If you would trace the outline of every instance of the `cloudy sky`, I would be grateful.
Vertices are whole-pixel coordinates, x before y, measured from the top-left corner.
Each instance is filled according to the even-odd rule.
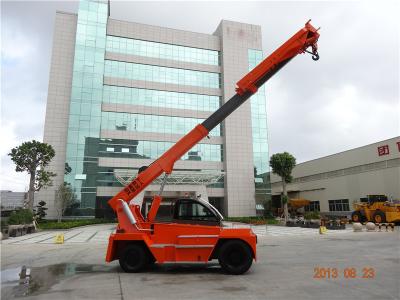
[[[304,25],[310,17],[314,26],[321,26],[319,47],[321,59],[317,62],[312,61],[310,56],[303,55],[295,59],[267,84],[268,122],[271,154],[284,151],[290,152],[301,162],[400,135],[399,74],[399,17],[400,6],[397,1],[307,2],[187,2],[141,2],[111,1],[111,18],[212,34],[222,19],[262,25],[263,47],[267,55]],[[0,140],[1,172],[0,176],[1,188],[22,191],[27,189],[27,179],[25,175],[16,173],[7,153],[22,142],[33,139],[42,140],[53,34],[55,10],[77,12],[78,3],[73,1],[52,1],[48,2],[28,1],[1,1],[1,121]]]

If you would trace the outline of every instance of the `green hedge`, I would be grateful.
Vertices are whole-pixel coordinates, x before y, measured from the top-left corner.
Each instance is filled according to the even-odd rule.
[[[304,218],[307,220],[316,219],[320,219],[320,213],[317,211],[310,211],[312,212],[307,212],[304,214]]]
[[[31,224],[33,220],[33,214],[31,210],[27,209],[19,209],[21,210],[13,211],[7,221],[9,225],[29,224]]]
[[[273,218],[257,217],[227,217],[223,219],[226,221],[237,222],[250,224],[257,225],[274,224],[278,224],[279,222]]]
[[[54,220],[42,220],[39,224],[39,228],[42,229],[68,229],[76,227],[89,225],[98,224],[108,224],[115,223],[111,220],[107,219],[80,219],[76,220],[64,220],[60,223]]]

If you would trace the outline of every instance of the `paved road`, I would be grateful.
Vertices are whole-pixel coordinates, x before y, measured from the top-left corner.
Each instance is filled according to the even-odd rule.
[[[56,231],[48,231],[31,234],[20,237],[12,238],[2,241],[3,244],[31,244],[35,243],[40,244],[53,244],[55,239],[55,234],[64,233],[65,244],[86,243],[107,243],[109,235],[115,230],[115,225],[97,225],[95,226],[87,226],[68,230]],[[293,227],[271,226],[260,225],[258,226],[250,226],[259,237],[263,236],[266,237],[270,236],[273,237],[296,236],[315,236],[319,234],[317,229]],[[343,230],[328,231],[328,235],[339,234],[339,235],[352,232],[351,228]],[[236,227],[249,227],[246,225],[240,225],[228,223],[229,226]]]
[[[52,244],[45,232],[32,235],[31,244],[21,238],[3,241],[1,267],[2,286],[1,293],[2,299],[13,299],[22,295],[27,299],[196,299],[309,299],[313,300],[326,299],[361,299],[365,300],[400,299],[400,239],[399,228],[394,232],[368,232],[354,233],[350,231],[332,232],[326,235],[318,235],[314,231],[273,227],[268,227],[264,236],[260,225],[253,230],[260,232],[257,247],[258,257],[249,272],[241,276],[225,275],[216,263],[212,263],[207,266],[176,266],[172,265],[156,266],[145,272],[137,274],[122,273],[117,262],[105,263],[106,239],[113,226],[102,225],[75,229],[65,233],[70,239],[63,245]],[[338,278],[314,278],[316,268],[335,268],[338,272]],[[26,266],[29,277],[22,281],[18,280],[22,265]],[[353,267],[357,274],[357,278],[345,277],[345,270]],[[370,278],[361,278],[366,269],[373,270],[374,276]],[[280,231],[281,235],[273,236],[274,230]],[[95,234],[91,239],[89,233]]]

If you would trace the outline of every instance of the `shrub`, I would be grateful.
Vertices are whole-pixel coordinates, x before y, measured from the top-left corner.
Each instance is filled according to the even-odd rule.
[[[309,211],[311,212],[306,212],[304,215],[304,219],[308,220],[315,219],[319,219],[320,217],[320,213],[317,211]]]
[[[8,224],[11,225],[28,224],[32,223],[33,219],[33,214],[31,210],[27,209],[21,209],[11,213],[10,217],[8,219]]]
[[[89,225],[98,224],[113,223],[113,221],[106,219],[99,219],[93,218],[95,219],[89,219],[67,220],[63,220],[60,222],[48,220],[44,220],[39,223],[39,228],[44,229],[68,229],[76,227]]]

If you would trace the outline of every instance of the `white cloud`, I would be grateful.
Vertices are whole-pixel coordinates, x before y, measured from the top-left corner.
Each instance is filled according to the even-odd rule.
[[[11,149],[21,143],[21,141],[15,133],[15,122],[11,122],[6,124],[2,123],[1,125],[0,138],[1,141],[0,146],[0,154],[1,158],[0,171],[0,189],[7,189],[15,191],[23,191],[27,190],[28,183],[29,177],[26,173],[15,172],[15,166],[8,155]]]
[[[29,38],[16,30],[15,27],[9,26],[5,26],[4,30],[2,30],[2,42],[1,51],[2,61],[8,63],[6,62],[11,62],[20,61],[32,56],[33,52],[34,52],[36,47]]]
[[[295,98],[290,94],[297,91],[288,92],[287,83],[282,80],[274,80],[268,90],[269,125],[270,133],[270,154],[284,151],[288,151],[294,154],[300,162],[331,154],[396,136],[399,132],[399,106],[394,106],[390,103],[383,101],[377,106],[377,102],[381,99],[376,99],[353,84],[345,84],[341,86],[319,86],[317,99]]]
[[[13,147],[19,146],[22,142],[34,139],[38,140],[42,139],[47,84],[42,84],[48,80],[41,75],[40,69],[43,68],[43,60],[49,60],[47,58],[39,56],[42,52],[39,48],[37,36],[30,34],[29,30],[23,30],[20,20],[11,19],[2,26],[1,61],[1,106],[0,157],[1,161],[0,170],[0,183],[1,189],[6,189],[16,191],[26,191],[28,186],[29,178],[28,173],[15,172],[15,166],[8,155],[7,155]]]
[[[268,123],[270,141],[270,154],[288,150],[301,161],[312,159],[395,136],[400,134],[399,121],[400,110],[399,99],[399,1],[393,1],[342,1],[325,2],[317,1],[295,2],[260,1],[244,2],[193,2],[189,1],[173,2],[133,2],[111,1],[111,18],[212,34],[222,19],[261,25],[264,51],[269,54],[311,17],[315,26],[321,26],[320,51],[321,59],[314,64],[308,56],[299,56],[266,84]],[[16,1],[7,1],[2,4],[2,55],[12,66],[3,62],[1,95],[2,107],[2,124],[1,159],[2,163],[1,180],[5,188],[24,190],[24,179],[14,172],[12,164],[5,153],[12,147],[32,138],[42,139],[55,10],[77,12],[77,1],[28,2]]]
[[[15,131],[15,122],[10,122],[12,123],[5,124],[1,124],[0,141],[1,139],[0,148],[0,154],[2,157],[6,155],[10,152],[10,149],[16,145],[19,142],[16,136]]]

